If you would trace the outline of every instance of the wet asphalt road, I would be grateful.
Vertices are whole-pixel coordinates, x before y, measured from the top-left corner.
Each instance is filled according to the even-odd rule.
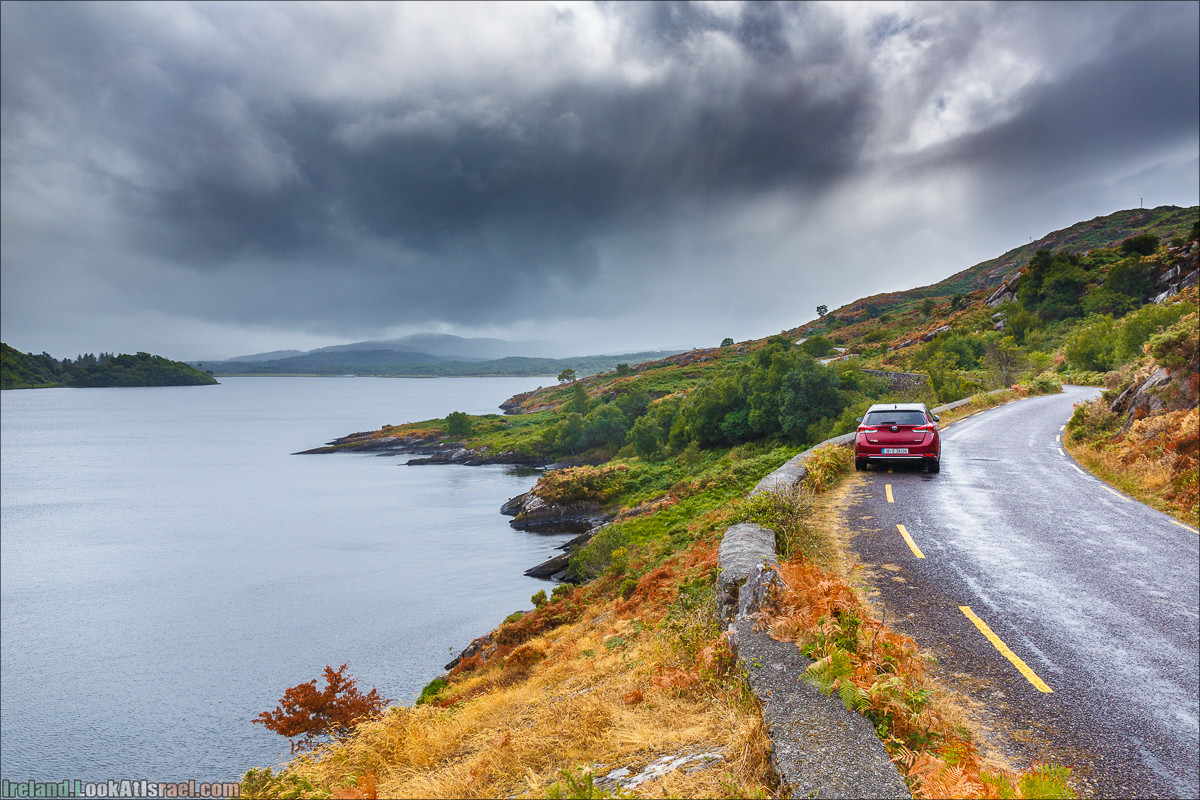
[[[937,656],[945,676],[983,707],[983,716],[996,724],[996,742],[1019,768],[1039,759],[1074,766],[1074,784],[1085,797],[1197,797],[1200,793],[1200,677],[1200,535],[1169,517],[1121,495],[1079,469],[1056,440],[1076,403],[1099,392],[1070,386],[1064,394],[1021,400],[965,419],[944,430],[942,471],[932,476],[898,465],[891,474],[875,466],[852,496],[846,516],[860,560],[871,568],[888,621]],[[994,646],[959,607],[966,606],[1053,692],[1044,693]],[[902,537],[897,526],[904,525],[922,559]]]

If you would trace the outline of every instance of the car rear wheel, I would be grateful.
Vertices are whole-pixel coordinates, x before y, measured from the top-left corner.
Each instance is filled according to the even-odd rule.
[[[940,458],[931,460],[927,463],[926,468],[927,472],[932,473],[940,473]]]
[[[856,471],[863,471],[867,469],[867,459],[855,458],[855,467]]]

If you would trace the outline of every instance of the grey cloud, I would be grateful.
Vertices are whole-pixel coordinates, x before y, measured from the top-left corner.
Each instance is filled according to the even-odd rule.
[[[807,222],[813,210],[860,183],[889,198],[903,198],[939,172],[962,171],[982,210],[997,187],[1012,201],[1049,176],[1066,187],[1104,171],[1108,162],[1196,140],[1197,55],[1195,5],[958,5],[870,8],[752,2],[734,8],[684,3],[610,4],[559,12],[542,6],[486,7],[489,13],[534,15],[512,28],[529,57],[490,62],[468,39],[447,38],[446,51],[390,52],[389,38],[408,22],[427,24],[438,6],[4,4],[2,93],[5,268],[6,285],[36,291],[37,258],[56,260],[55,274],[81,269],[130,303],[202,320],[366,335],[395,324],[502,325],[506,319],[608,317],[641,313],[680,319],[716,307],[742,285],[729,277],[732,260],[790,280],[791,292],[837,292],[832,278],[792,267],[788,247],[889,236],[889,223],[855,217],[835,227]],[[967,107],[972,127],[919,150],[891,156],[962,70],[985,73],[994,50],[1013,52],[1044,70],[1036,82],[999,98],[1004,109]],[[97,229],[87,264],[41,231]],[[583,25],[605,44],[576,56],[569,46]],[[1070,53],[1057,53],[1044,32],[1078,28]],[[768,227],[746,209],[774,214]],[[842,243],[846,263],[864,258]]]
[[[1013,192],[1025,191],[1031,181],[1053,183],[1092,164],[1102,164],[1115,171],[1123,164],[1200,136],[1200,58],[1195,33],[1200,21],[1199,8],[1192,4],[1175,4],[1164,21],[1127,10],[1113,25],[1128,32],[1124,40],[1104,41],[1101,55],[1060,80],[1041,80],[1019,97],[1020,112],[1002,123],[964,137],[924,155],[920,162],[921,168],[970,165],[979,168],[995,188],[1010,187]]]

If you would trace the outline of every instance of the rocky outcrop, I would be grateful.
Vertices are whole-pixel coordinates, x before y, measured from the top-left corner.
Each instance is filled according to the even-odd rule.
[[[1156,390],[1171,383],[1171,373],[1165,367],[1155,367],[1145,379],[1136,381],[1118,395],[1109,408],[1114,412],[1129,415],[1124,428],[1128,428],[1136,418],[1140,418],[1167,410],[1167,401]]]
[[[989,295],[985,302],[988,307],[994,307],[1006,302],[1015,300],[1017,289],[1021,275],[1017,272],[1006,277],[999,287]]]
[[[919,390],[928,386],[928,376],[922,373],[899,372],[863,369],[862,372],[872,376],[886,378],[893,390],[901,392],[909,392]],[[907,346],[912,342],[900,346]]]
[[[516,394],[500,404],[499,408],[507,415],[515,415],[527,413],[522,405],[531,398],[537,390],[530,391]]]
[[[600,524],[556,547],[564,552],[545,561],[525,571],[526,576],[564,582],[575,582],[568,573],[570,559],[576,550],[586,545],[595,534],[605,526]]]
[[[493,637],[489,634],[475,639],[456,657],[452,661],[445,665],[444,669],[448,671],[452,670],[463,661],[484,653],[490,648],[494,646]]]
[[[532,490],[508,501],[501,507],[501,513],[515,517],[509,524],[514,528],[539,532],[557,533],[568,532],[584,532],[608,520],[609,516],[604,513],[601,505],[594,501],[582,501],[566,504],[551,504],[535,494]]]
[[[548,504],[531,490],[508,500],[501,507],[501,513],[515,518],[509,524],[515,528],[540,533],[578,533],[578,535],[557,547],[564,552],[524,571],[527,576],[564,582],[568,580],[568,570],[570,556],[589,541],[610,520],[611,515],[604,513],[597,502],[582,502],[562,505]]]
[[[719,616],[729,624],[736,618],[743,585],[764,565],[777,565],[775,533],[752,522],[735,524],[725,532],[719,547],[718,562],[720,566],[717,589],[718,608]]]
[[[444,441],[435,436],[380,436],[375,432],[360,432],[336,439],[323,446],[295,453],[299,455],[345,452],[370,452],[383,456],[415,456],[407,461],[407,465],[442,464],[479,465],[502,464],[529,466],[545,466],[546,459],[534,456],[524,455],[509,450],[493,451],[486,447],[476,449],[467,447],[461,442]]]
[[[1153,302],[1162,303],[1189,286],[1196,286],[1200,281],[1200,243],[1193,242],[1186,246],[1169,250],[1172,260],[1171,266],[1156,277],[1155,288],[1157,292]]]

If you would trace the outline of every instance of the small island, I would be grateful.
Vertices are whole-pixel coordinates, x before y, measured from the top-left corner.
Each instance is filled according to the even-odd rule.
[[[89,353],[72,360],[68,358],[58,360],[46,353],[38,355],[22,353],[6,344],[0,342],[0,389],[13,389],[67,387],[128,387],[210,385],[218,383],[211,373],[203,372],[187,364],[144,352],[133,355],[102,353],[98,356]]]

